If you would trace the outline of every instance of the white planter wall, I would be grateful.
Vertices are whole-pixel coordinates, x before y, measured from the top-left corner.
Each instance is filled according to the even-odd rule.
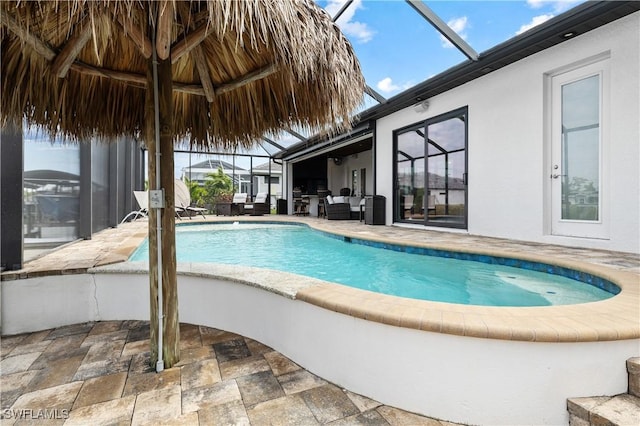
[[[351,317],[251,286],[198,276],[178,276],[180,321],[235,332],[259,341],[273,348],[315,374],[340,386],[388,405],[442,419],[469,424],[511,425],[516,424],[567,424],[566,398],[596,395],[612,395],[627,392],[625,360],[637,354],[638,340],[571,343],[555,343],[511,341],[465,337],[401,328]],[[149,316],[147,274],[119,273],[97,273],[64,277],[56,276],[2,282],[2,330],[5,335],[34,331],[88,321],[136,319],[145,321]],[[29,301],[28,309],[24,309],[24,301]]]

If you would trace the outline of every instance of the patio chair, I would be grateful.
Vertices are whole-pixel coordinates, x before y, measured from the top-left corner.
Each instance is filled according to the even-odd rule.
[[[257,194],[253,203],[244,205],[244,213],[249,214],[253,216],[261,215],[270,213],[270,204],[268,201],[268,195],[265,191],[264,193],[259,193]]]
[[[435,214],[436,210],[436,196],[434,195],[428,195],[428,197],[426,197],[427,203],[426,209],[428,215],[432,213]]]
[[[404,195],[403,198],[403,218],[409,218],[413,215],[414,211],[414,195]]]
[[[179,179],[175,179],[174,188],[174,194],[176,214],[178,218],[185,216],[191,218],[191,216],[200,214],[204,218],[206,219],[205,213],[208,209],[192,206],[191,205],[191,199],[190,192],[185,183]]]
[[[310,203],[308,197],[303,197],[300,190],[295,189],[292,191],[294,206],[294,215],[308,215],[309,213],[308,208]]]
[[[331,195],[331,191],[330,190],[322,189],[318,189],[317,193],[318,197],[318,217],[326,217],[326,207],[327,201],[326,196]]]
[[[351,217],[351,206],[349,202],[345,202],[343,197],[340,196],[334,197],[330,195],[326,197],[327,202],[325,206],[328,220],[349,220]]]
[[[137,219],[140,217],[148,217],[148,191],[133,191],[134,197],[139,207],[139,209],[129,213],[124,217],[120,223],[124,223],[131,218],[132,221]]]
[[[247,199],[247,193],[234,193],[231,205],[231,215],[244,215],[244,207],[246,203]]]

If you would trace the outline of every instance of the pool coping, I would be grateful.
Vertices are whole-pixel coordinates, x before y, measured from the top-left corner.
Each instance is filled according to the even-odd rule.
[[[261,288],[288,298],[296,299],[329,310],[361,319],[404,328],[469,337],[536,342],[591,342],[634,339],[640,338],[640,275],[596,264],[567,259],[553,258],[543,255],[485,248],[472,249],[453,244],[421,242],[402,243],[396,240],[378,237],[366,237],[360,234],[335,230],[320,221],[298,221],[289,216],[267,220],[279,223],[305,224],[313,229],[331,234],[388,244],[401,245],[506,258],[513,258],[581,271],[611,281],[622,289],[619,294],[606,300],[582,304],[538,307],[498,307],[454,304],[410,299],[371,292],[289,273],[249,267],[240,268],[220,264],[178,263],[178,275],[222,279]],[[125,262],[146,236],[147,232],[134,232],[117,242],[117,248],[93,264],[82,267],[9,272],[2,273],[2,281],[74,273],[147,273],[147,262]],[[216,218],[192,223],[197,224],[228,222],[229,219]],[[255,218],[233,218],[245,222],[255,221]]]

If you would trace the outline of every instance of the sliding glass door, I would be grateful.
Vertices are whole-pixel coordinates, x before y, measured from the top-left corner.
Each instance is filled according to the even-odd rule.
[[[429,119],[423,123],[395,132],[395,170],[396,190],[394,202],[395,212],[394,219],[399,222],[421,223],[426,225],[461,228],[467,228],[467,107]]]

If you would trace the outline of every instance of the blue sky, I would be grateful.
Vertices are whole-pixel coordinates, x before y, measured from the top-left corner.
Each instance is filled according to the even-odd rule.
[[[404,0],[355,0],[337,22],[343,32],[351,42],[360,61],[364,76],[369,86],[387,98],[411,87],[467,59],[462,53],[448,42]],[[480,53],[582,2],[578,0],[476,1],[427,0],[423,2],[463,38],[476,52]],[[316,0],[317,4],[334,16],[345,0]]]

